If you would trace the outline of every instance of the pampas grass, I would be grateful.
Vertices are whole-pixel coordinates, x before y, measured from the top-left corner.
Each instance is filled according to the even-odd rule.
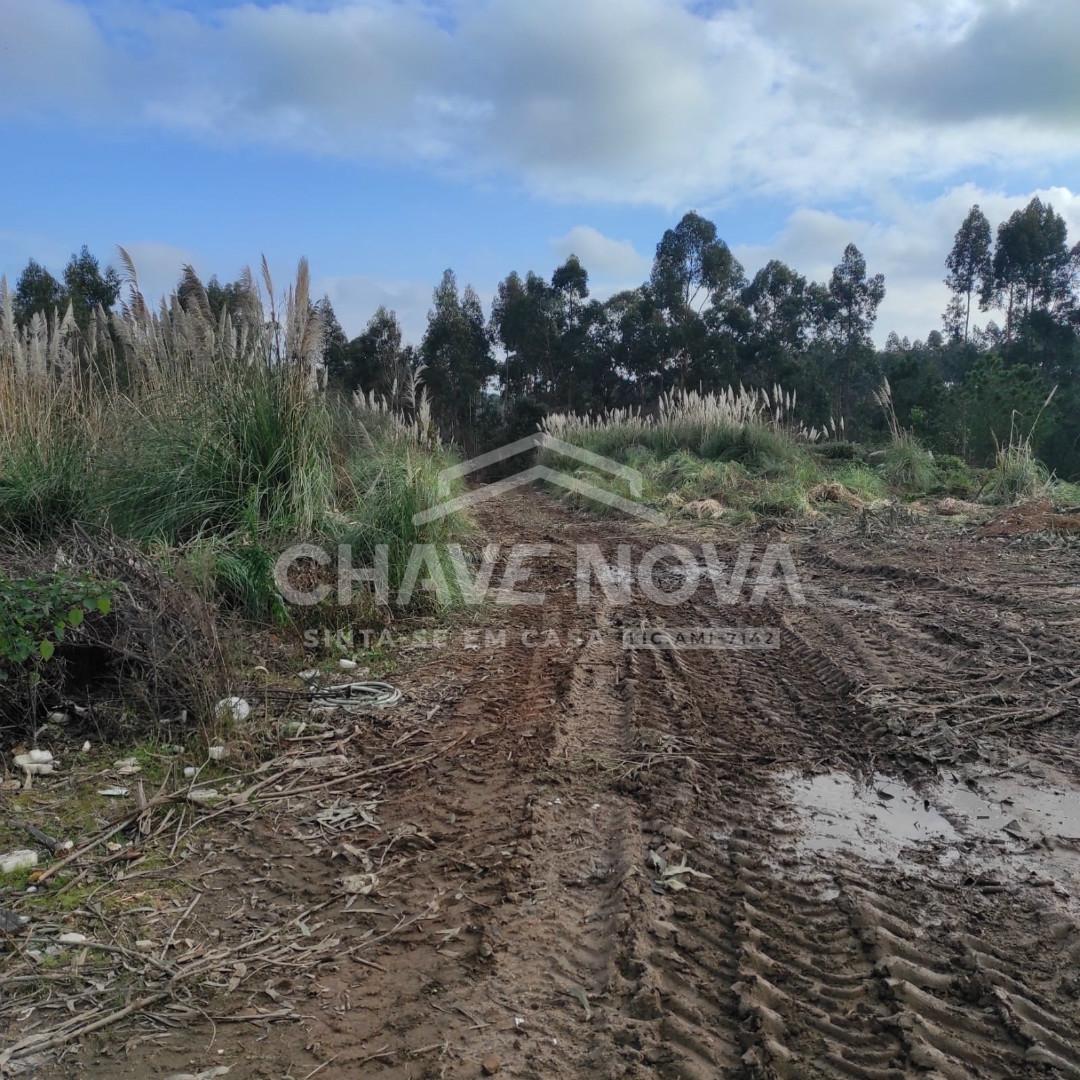
[[[682,450],[701,458],[740,461],[749,466],[778,470],[804,455],[804,446],[826,436],[841,433],[844,425],[831,424],[826,428],[807,427],[795,419],[796,396],[775,385],[771,391],[750,389],[729,387],[717,393],[675,392],[661,396],[655,411],[646,413],[636,409],[616,410],[596,417],[557,413],[546,418],[542,428],[550,434],[572,444],[622,460],[633,447],[645,448],[664,458]]]
[[[1015,409],[1011,417],[1009,439],[1005,444],[998,443],[995,435],[996,452],[994,464],[991,469],[982,493],[985,500],[994,503],[1011,504],[1046,495],[1052,488],[1052,477],[1035,455],[1032,441],[1035,430],[1042,415],[1053,399],[1057,390],[1057,385],[1050,392],[1026,433],[1017,428]]]
[[[413,509],[434,491],[433,473],[443,460],[419,370],[393,389],[394,405],[372,395],[339,401],[325,391],[322,321],[311,300],[308,264],[301,259],[294,281],[279,296],[264,258],[259,283],[248,269],[230,306],[214,316],[205,287],[191,267],[184,267],[178,290],[152,311],[140,288],[135,265],[121,249],[128,291],[112,317],[98,309],[83,334],[68,311],[35,316],[27,327],[16,327],[7,283],[0,280],[0,528],[47,534],[74,520],[100,524],[159,551],[209,551],[218,592],[252,613],[272,608],[268,555],[290,537],[317,538],[338,531],[343,521],[367,522],[368,534],[409,544]],[[375,515],[364,502],[375,497],[381,509]],[[373,474],[393,479],[375,484]]]

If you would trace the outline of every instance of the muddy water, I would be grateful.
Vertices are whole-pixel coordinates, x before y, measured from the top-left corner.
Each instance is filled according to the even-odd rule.
[[[1019,761],[1008,771],[972,768],[943,778],[923,792],[898,779],[879,774],[862,781],[841,770],[806,778],[789,772],[781,778],[800,821],[801,847],[807,853],[829,855],[844,853],[873,863],[918,866],[963,867],[974,881],[984,887],[1038,886],[1069,908],[1080,908],[1080,788],[1045,765]]]
[[[952,824],[912,788],[901,781],[876,774],[870,782],[861,782],[846,772],[834,771],[808,779],[788,774],[784,780],[804,823],[803,847],[810,852],[829,853],[845,851],[873,862],[891,862],[897,860],[905,849],[922,844],[939,846],[958,843],[961,837]]]

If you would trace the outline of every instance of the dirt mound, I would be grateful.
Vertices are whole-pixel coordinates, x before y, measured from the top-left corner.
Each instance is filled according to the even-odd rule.
[[[1075,508],[1063,511],[1055,509],[1049,500],[1044,499],[1025,503],[1009,508],[996,515],[982,527],[982,535],[992,537],[1006,537],[1030,535],[1043,533],[1062,534],[1080,534],[1080,512]]]

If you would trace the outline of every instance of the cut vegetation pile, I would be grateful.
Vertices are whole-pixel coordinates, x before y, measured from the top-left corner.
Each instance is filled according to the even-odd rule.
[[[165,729],[184,735],[188,715],[206,718],[226,690],[227,675],[211,606],[167,576],[154,561],[108,532],[72,526],[52,542],[26,541],[9,535],[0,549],[0,623],[5,635],[0,647],[0,678],[6,673],[0,698],[0,734],[22,739],[31,735],[27,718],[43,713],[56,718],[69,737],[152,738]],[[18,678],[9,668],[29,662],[31,678]]]

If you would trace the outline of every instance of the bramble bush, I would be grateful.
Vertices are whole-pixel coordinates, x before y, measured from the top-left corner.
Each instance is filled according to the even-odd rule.
[[[112,606],[113,584],[58,571],[29,578],[14,578],[0,573],[0,680],[7,680],[14,670],[33,662],[52,660],[58,646],[71,631],[76,631],[90,614],[108,615]]]

